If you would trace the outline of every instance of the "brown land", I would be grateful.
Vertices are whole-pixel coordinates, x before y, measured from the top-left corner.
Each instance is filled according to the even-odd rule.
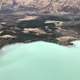
[[[42,41],[46,41],[54,43],[56,43],[64,45],[72,45],[71,41],[75,40],[79,40],[80,38],[80,0],[48,0],[0,0],[0,47],[1,47],[8,44],[19,42],[30,42],[42,40]],[[49,25],[46,25],[46,27],[43,23],[48,20],[49,21],[55,21]],[[23,21],[24,19],[26,22],[25,24]],[[35,24],[34,25],[31,23],[35,22]],[[55,22],[58,21],[58,23]],[[27,24],[28,22],[28,26]],[[29,26],[30,25],[32,26]]]
[[[71,41],[78,40],[80,39],[80,21],[75,19],[74,17],[74,21],[70,20],[67,21],[68,17],[67,18],[63,16],[61,16],[63,17],[57,16],[56,18],[53,16],[54,17],[50,16],[29,16],[25,15],[27,16],[21,15],[23,16],[19,15],[21,16],[17,15],[19,16],[10,15],[8,16],[4,15],[6,16],[1,17],[3,16],[0,17],[1,22],[0,20],[0,47],[3,47],[5,45],[14,43],[21,42],[27,43],[35,41],[45,41],[53,43],[56,43],[64,45],[72,45]],[[49,25],[47,26],[52,28],[46,30],[44,25],[41,23],[38,25],[33,27],[33,25],[31,26],[29,26],[26,24],[23,28],[24,23],[22,23],[21,22],[23,21],[24,19],[27,22],[27,21],[31,21],[31,23],[28,23],[31,25],[32,21],[30,20],[39,21],[37,20],[42,21],[42,20],[44,21],[51,20],[49,21],[54,21],[54,23],[53,23],[54,25]],[[58,24],[55,23],[56,21],[57,18],[59,20],[58,23]],[[20,24],[21,23],[21,24],[21,26],[16,26],[19,24]],[[59,18],[60,17],[61,20],[60,21]],[[37,21],[36,24],[38,24]],[[5,17],[7,18],[4,18]]]

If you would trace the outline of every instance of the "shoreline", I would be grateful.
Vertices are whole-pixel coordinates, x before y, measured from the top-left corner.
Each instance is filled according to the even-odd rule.
[[[28,25],[26,24],[27,25],[23,28],[20,28],[18,25],[18,27],[15,25],[20,24],[16,22],[20,19],[22,19],[27,15],[22,16],[24,15],[20,16],[19,15],[17,16],[4,16],[6,17],[2,16],[0,17],[0,21],[1,21],[0,24],[0,47],[2,47],[8,44],[10,44],[18,42],[22,42],[24,43],[29,42],[38,41],[40,40],[49,42],[53,43],[57,43],[63,45],[67,45],[65,46],[69,45],[73,45],[69,42],[76,40],[80,40],[80,33],[79,31],[80,21],[74,21],[75,22],[73,25],[73,21],[68,21],[64,21],[64,18],[63,21],[59,21],[65,23],[60,26],[54,25],[53,27],[55,28],[50,32],[46,31],[44,28],[43,30],[44,26],[40,26],[36,27],[37,28],[32,28],[32,26],[28,28],[27,29]],[[47,15],[47,19],[46,17],[41,18],[43,17],[39,16],[38,15],[37,19],[33,19],[34,21],[41,20],[46,20],[44,21],[49,20],[55,21],[57,20],[53,20],[55,19],[48,16]],[[1,18],[2,17],[3,20],[1,20]],[[58,17],[54,18],[57,19],[57,18]],[[27,21],[26,18],[25,21]],[[33,15],[32,18],[34,17]],[[28,21],[30,21],[29,19]],[[75,23],[77,22],[77,24]],[[36,24],[38,24],[37,22]],[[40,24],[42,25],[42,23]]]

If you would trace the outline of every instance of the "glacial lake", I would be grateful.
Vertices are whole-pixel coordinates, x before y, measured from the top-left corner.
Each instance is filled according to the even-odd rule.
[[[38,41],[40,42],[28,43],[27,44],[19,43],[15,44],[6,46],[0,50],[0,80],[80,80],[80,41],[76,41],[74,42],[74,46],[63,46],[56,44],[54,44],[46,42]]]

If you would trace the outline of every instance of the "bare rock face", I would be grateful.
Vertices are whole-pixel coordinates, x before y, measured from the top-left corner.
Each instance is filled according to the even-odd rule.
[[[74,0],[76,1],[70,0],[58,0],[61,2],[60,7],[61,11],[73,13],[77,13],[80,12],[80,0]]]
[[[73,44],[69,42],[73,41],[78,39],[77,38],[70,36],[63,36],[56,38],[58,41],[58,43],[66,45],[71,45]]]
[[[36,35],[36,36],[43,35],[47,35],[47,33],[45,31],[38,28],[24,28],[23,33],[32,33]]]
[[[0,6],[3,7],[7,7],[5,6],[9,7],[13,7],[17,8],[22,7],[30,7],[39,8],[39,9],[44,7],[48,5],[49,3],[49,1],[47,0],[1,0],[0,2]]]
[[[9,8],[18,9],[28,7],[26,9],[31,11],[35,11],[44,12],[45,14],[50,12],[51,13],[53,14],[54,12],[57,13],[68,14],[69,13],[74,14],[72,13],[76,14],[74,13],[80,13],[80,0],[74,0],[76,1],[72,0],[1,0],[0,3],[0,9],[7,9],[5,8],[9,9],[7,8],[11,9]]]

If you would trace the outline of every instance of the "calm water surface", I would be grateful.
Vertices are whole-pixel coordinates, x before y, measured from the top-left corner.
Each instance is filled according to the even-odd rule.
[[[74,42],[74,46],[70,47],[72,46],[67,47],[58,45],[57,44],[53,44],[45,42],[43,42],[39,41],[41,42],[36,42],[28,44],[16,44],[4,47],[1,51],[0,49],[1,56],[0,57],[0,80],[80,80],[80,41],[76,41]]]

